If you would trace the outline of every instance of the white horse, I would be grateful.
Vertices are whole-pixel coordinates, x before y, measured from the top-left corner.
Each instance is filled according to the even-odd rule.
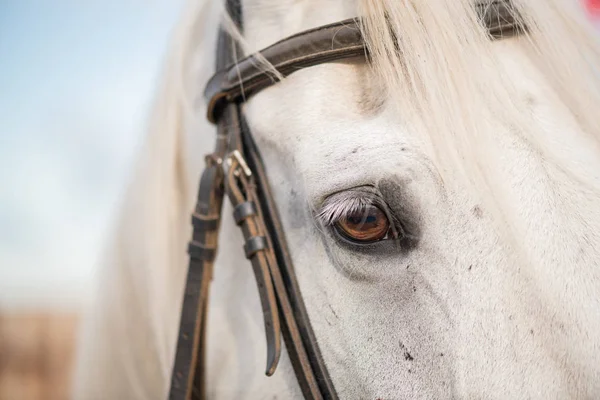
[[[248,100],[244,110],[265,162],[311,322],[335,387],[341,399],[473,398],[498,399],[600,398],[600,76],[600,46],[580,7],[571,0],[513,0],[529,28],[529,34],[491,42],[476,21],[470,0],[243,0],[244,51],[249,54],[301,30],[356,16],[365,18],[364,34],[374,60],[370,62],[331,63],[303,69]],[[213,71],[217,30],[223,5],[190,0],[171,44],[166,69],[148,127],[149,133],[102,270],[94,308],[88,312],[74,379],[74,399],[165,399],[169,386],[187,264],[186,246],[191,232],[189,220],[205,155],[213,150],[215,127],[206,121],[201,89]],[[265,350],[264,330],[255,279],[242,250],[242,238],[226,204],[210,301],[207,369],[209,399],[296,399],[302,397],[285,351],[274,377],[264,376]],[[367,249],[337,241],[331,227],[345,217],[355,200],[384,205],[409,241],[398,247],[393,240],[384,240]],[[400,38],[397,52],[393,36]]]

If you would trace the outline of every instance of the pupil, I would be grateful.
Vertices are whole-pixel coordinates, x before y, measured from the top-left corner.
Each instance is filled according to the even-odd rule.
[[[357,225],[376,224],[377,222],[377,215],[370,214],[365,216],[366,212],[361,215],[357,215],[357,214],[350,216],[347,217],[347,222],[352,225]]]
[[[354,225],[357,225],[361,223],[362,218],[361,218],[357,216],[351,216],[349,217],[348,218],[349,222]]]

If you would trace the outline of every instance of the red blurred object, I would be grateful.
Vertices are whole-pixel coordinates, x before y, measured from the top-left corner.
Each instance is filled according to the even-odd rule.
[[[600,0],[584,0],[584,5],[588,12],[591,16],[596,18],[600,18]]]

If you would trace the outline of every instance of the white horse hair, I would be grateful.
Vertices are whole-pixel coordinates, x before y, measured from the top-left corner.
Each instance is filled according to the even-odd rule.
[[[491,41],[478,23],[471,0],[243,0],[244,33],[237,34],[219,1],[189,0],[166,59],[167,66],[148,126],[149,133],[101,272],[93,309],[87,311],[74,380],[74,399],[165,399],[168,392],[187,265],[186,245],[192,231],[189,220],[205,155],[213,150],[215,128],[206,121],[202,90],[213,69],[218,24],[224,21],[249,54],[302,30],[356,16],[364,17],[363,31],[374,62],[338,62],[302,69],[250,99],[243,108],[263,157],[282,219],[306,306],[326,364],[341,399],[471,398],[500,399],[600,398],[600,75],[600,45],[581,8],[574,0],[512,0],[529,33],[515,38]],[[302,398],[285,351],[274,377],[263,376],[266,353],[262,318],[255,280],[242,251],[242,238],[226,204],[210,300],[208,376],[209,399]],[[366,251],[337,242],[329,224],[370,196],[385,204],[412,239],[410,246],[379,245]]]

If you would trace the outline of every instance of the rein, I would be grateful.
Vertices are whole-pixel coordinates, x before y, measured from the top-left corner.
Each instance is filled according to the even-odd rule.
[[[321,355],[299,288],[282,225],[261,158],[241,109],[244,100],[277,82],[272,73],[261,67],[255,54],[238,61],[232,59],[237,43],[225,30],[221,29],[218,40],[216,73],[208,82],[204,95],[208,102],[207,118],[217,126],[217,138],[214,152],[205,157],[206,167],[201,177],[195,209],[191,217],[193,233],[188,246],[189,266],[183,300],[178,338],[168,400],[196,400],[205,398],[206,385],[205,381],[206,331],[209,291],[217,249],[223,199],[226,194],[233,207],[234,220],[242,231],[245,240],[244,251],[253,268],[262,307],[267,345],[266,375],[271,376],[275,371],[281,355],[281,337],[283,337],[298,382],[305,399],[336,400],[338,396]],[[355,57],[370,57],[360,30],[360,19],[353,18],[313,29],[291,36],[259,52],[284,77],[297,70],[324,63]],[[511,37],[521,31],[521,25],[515,20],[508,0],[498,0],[476,6],[480,19],[493,38]],[[227,5],[231,15],[242,16],[239,1],[230,0]],[[241,17],[236,22],[241,28]]]

